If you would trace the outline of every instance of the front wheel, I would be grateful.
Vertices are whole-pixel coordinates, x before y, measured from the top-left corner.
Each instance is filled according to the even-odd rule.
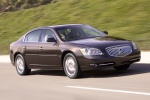
[[[26,75],[30,74],[31,70],[31,69],[28,68],[25,63],[23,56],[20,54],[18,54],[15,59],[15,64],[17,72],[19,75]]]
[[[127,65],[115,66],[114,65],[114,69],[119,70],[127,70],[130,66],[130,64],[125,64]]]
[[[63,62],[63,66],[65,73],[68,77],[72,79],[79,78],[81,75],[81,71],[77,61],[75,57],[72,53],[69,53],[65,55]]]

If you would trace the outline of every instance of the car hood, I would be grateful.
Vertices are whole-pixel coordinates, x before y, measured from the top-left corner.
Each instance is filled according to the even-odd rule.
[[[79,45],[85,46],[100,47],[101,48],[102,47],[106,47],[116,45],[128,44],[131,43],[129,40],[126,40],[121,38],[110,36],[107,36],[103,37],[98,37],[94,38],[86,39],[79,40],[71,41],[68,43]]]

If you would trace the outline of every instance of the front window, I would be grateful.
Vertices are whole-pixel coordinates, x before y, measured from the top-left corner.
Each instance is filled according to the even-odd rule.
[[[49,29],[45,29],[43,33],[42,34],[41,38],[41,42],[47,42],[47,39],[50,38],[55,38],[56,39],[54,35],[53,31],[52,31]]]
[[[90,26],[86,25],[78,25],[76,26],[67,26],[56,28],[55,29],[61,39],[61,40],[66,41],[70,41],[83,39],[92,38],[98,37],[102,37],[106,36],[106,34],[100,31],[99,31],[96,29]]]

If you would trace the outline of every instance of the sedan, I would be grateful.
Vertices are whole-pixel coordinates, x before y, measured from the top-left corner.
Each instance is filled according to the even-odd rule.
[[[58,70],[63,69],[65,73],[68,77],[73,79],[81,77],[82,73],[82,71],[91,70],[96,70],[104,68],[108,68],[112,67],[117,70],[127,70],[130,66],[132,63],[140,61],[141,56],[140,55],[140,51],[136,45],[133,41],[127,40],[121,38],[110,36],[108,36],[108,32],[106,31],[100,31],[88,25],[80,24],[68,24],[64,25],[60,25],[50,26],[39,27],[31,30],[24,35],[18,40],[10,45],[10,56],[11,62],[16,68],[17,73],[20,75],[26,75],[30,74],[32,68],[33,69],[51,69]]]

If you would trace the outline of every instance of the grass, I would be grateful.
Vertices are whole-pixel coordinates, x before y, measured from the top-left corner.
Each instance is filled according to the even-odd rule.
[[[150,38],[149,40],[150,34],[150,5],[149,0],[62,0],[58,2],[53,4],[52,4],[41,6],[35,8],[19,10],[20,11],[10,12],[0,13],[0,54],[8,54],[9,52],[9,46],[12,42],[17,40],[18,39],[24,34],[31,29],[36,27],[60,24],[64,24],[79,23],[88,24],[97,28],[101,30],[105,30],[109,31],[109,35],[118,36],[126,39],[133,40],[137,44],[140,49],[145,50],[150,50]]]

